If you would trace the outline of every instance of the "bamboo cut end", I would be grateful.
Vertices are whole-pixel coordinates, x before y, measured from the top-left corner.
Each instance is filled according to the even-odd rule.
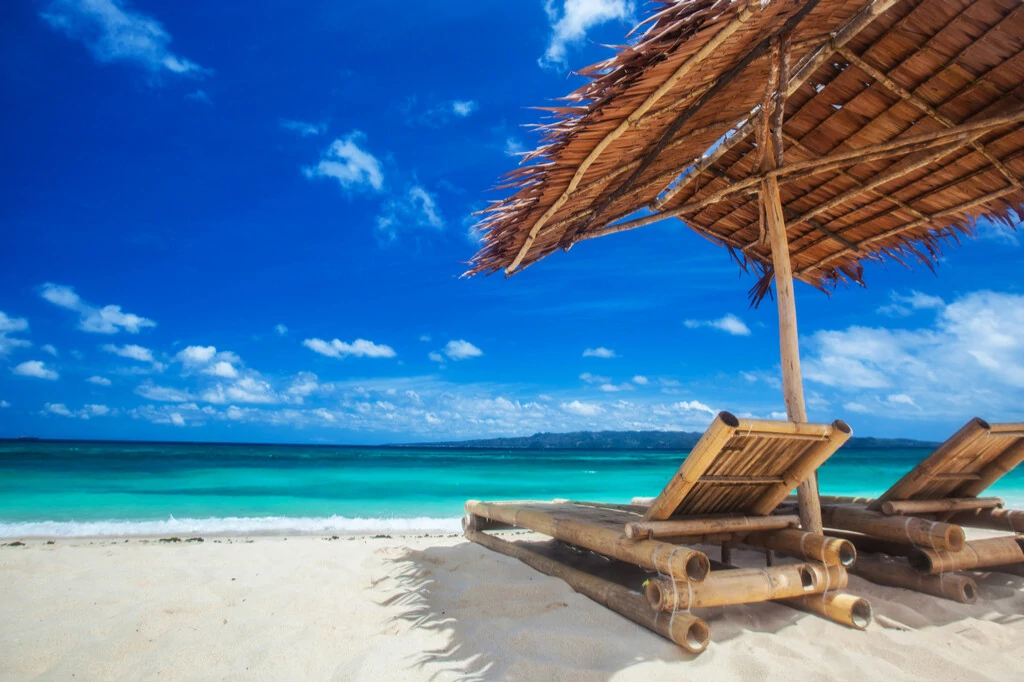
[[[836,419],[832,424],[833,428],[843,433],[848,435],[852,435],[853,431],[849,424],[842,420]]]
[[[853,627],[863,630],[869,626],[873,618],[872,608],[867,600],[862,598],[857,598],[852,605],[851,610],[851,622]]]
[[[737,428],[739,425],[739,419],[733,414],[727,411],[722,411],[718,414],[717,419],[722,421],[726,426],[733,428]]]
[[[702,620],[696,620],[684,626],[683,632],[678,635],[673,634],[673,640],[685,648],[690,652],[696,654],[704,651],[707,647],[710,641],[710,629],[706,622]],[[679,638],[683,641],[679,643]]]
[[[694,552],[687,561],[685,565],[686,578],[690,581],[695,582],[703,582],[711,571],[710,561],[706,554],[699,552]]]
[[[975,417],[971,419],[971,423],[976,425],[981,428],[987,431],[992,429],[989,423],[983,419],[979,417]]]
[[[857,553],[855,545],[847,539],[840,539],[841,542],[838,548],[838,559],[840,564],[846,568],[852,567],[856,563]]]

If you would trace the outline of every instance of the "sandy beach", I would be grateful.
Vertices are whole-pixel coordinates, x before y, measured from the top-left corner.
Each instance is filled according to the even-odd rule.
[[[976,605],[963,605],[907,591],[876,586],[852,576],[849,591],[870,598],[877,618],[866,632],[857,632],[774,603],[702,611],[712,627],[712,644],[697,658],[526,566],[453,536],[206,538],[204,542],[165,543],[155,539],[32,540],[0,547],[0,679],[181,679],[612,680],[815,680],[1024,679],[1024,578],[1002,574],[978,574],[981,598]]]

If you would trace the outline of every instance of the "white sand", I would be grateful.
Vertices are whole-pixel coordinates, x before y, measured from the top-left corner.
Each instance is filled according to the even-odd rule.
[[[1024,679],[1024,579],[997,573],[981,577],[979,604],[967,606],[902,590],[879,587],[852,577],[849,591],[870,598],[877,618],[867,632],[858,632],[773,603],[703,611],[712,628],[712,644],[697,658],[518,562],[453,537],[375,539],[294,537],[181,544],[105,540],[29,541],[25,547],[0,547],[0,679],[548,679],[647,680]]]

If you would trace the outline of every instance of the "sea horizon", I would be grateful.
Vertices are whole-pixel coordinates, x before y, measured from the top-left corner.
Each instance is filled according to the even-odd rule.
[[[683,460],[689,450],[645,449],[532,449],[280,444],[7,439],[0,441],[0,538],[400,533],[458,533],[466,499],[570,499],[625,503],[635,496],[655,496]],[[930,448],[863,448],[840,450],[819,472],[822,495],[876,496],[929,453]],[[1003,497],[1008,504],[1024,504],[1024,473],[1011,473],[991,489],[991,494]]]

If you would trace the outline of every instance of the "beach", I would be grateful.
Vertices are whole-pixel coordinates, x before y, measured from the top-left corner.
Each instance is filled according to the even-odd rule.
[[[1024,679],[1024,578],[999,573],[977,574],[981,597],[975,605],[964,605],[900,589],[880,587],[851,576],[848,591],[871,600],[875,621],[864,633],[773,603],[701,610],[712,629],[709,649],[697,657],[572,591],[566,584],[453,535],[383,535],[210,537],[163,542],[157,538],[25,539],[23,545],[0,545],[0,679],[130,680],[215,679],[576,680],[819,680]],[[764,558],[753,553],[738,553],[738,560],[751,565]]]

